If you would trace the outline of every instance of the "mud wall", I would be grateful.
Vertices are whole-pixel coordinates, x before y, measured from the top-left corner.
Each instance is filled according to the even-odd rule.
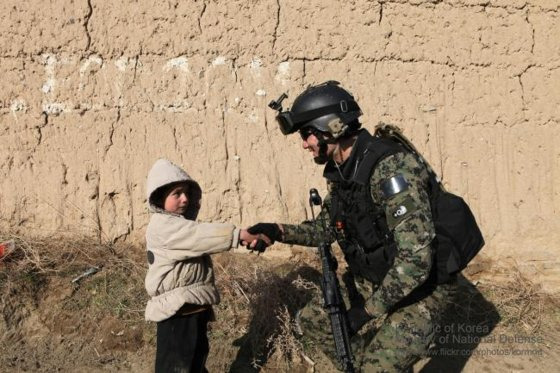
[[[204,190],[201,218],[248,225],[260,220],[296,222],[308,216],[307,191],[311,186],[326,191],[320,170],[303,150],[297,137],[282,136],[266,103],[286,91],[292,100],[306,85],[334,78],[355,94],[364,111],[363,124],[371,130],[380,120],[400,125],[442,175],[448,188],[464,196],[474,209],[488,240],[486,253],[495,258],[510,257],[548,273],[558,271],[560,188],[560,2],[556,0],[475,0],[319,1],[274,0],[214,1],[127,1],[120,3],[95,0],[2,1],[0,5],[0,227],[41,234],[85,232],[106,239],[141,239],[149,215],[145,207],[144,181],[149,167],[160,156],[182,164],[201,184]]]

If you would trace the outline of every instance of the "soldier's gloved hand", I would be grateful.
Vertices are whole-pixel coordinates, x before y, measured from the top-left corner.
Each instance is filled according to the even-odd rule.
[[[279,225],[275,223],[258,223],[248,228],[247,231],[252,234],[263,234],[267,236],[270,240],[272,245],[276,241],[282,241],[283,232]]]
[[[350,331],[350,335],[355,335],[363,325],[373,318],[369,315],[364,307],[353,307],[348,310],[347,315],[349,323]]]
[[[263,253],[270,244],[269,245],[266,241],[262,239],[258,239],[254,245],[253,247],[250,243],[247,248],[253,251],[257,251],[259,253]]]
[[[257,251],[260,253],[264,252],[265,250],[271,243],[267,236],[263,234],[254,234],[250,233],[247,229],[241,229],[239,235],[239,240],[241,245],[245,246],[248,250]]]

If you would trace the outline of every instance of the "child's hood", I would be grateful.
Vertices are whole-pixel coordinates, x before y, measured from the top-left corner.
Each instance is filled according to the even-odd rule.
[[[151,198],[150,198],[155,191],[169,184],[179,182],[189,182],[189,199],[187,211],[182,215],[188,219],[195,220],[197,216],[200,207],[201,191],[199,184],[188,175],[183,169],[166,159],[158,159],[154,164],[149,172],[147,179],[147,201],[149,208],[152,212],[163,212],[165,211],[151,203]]]

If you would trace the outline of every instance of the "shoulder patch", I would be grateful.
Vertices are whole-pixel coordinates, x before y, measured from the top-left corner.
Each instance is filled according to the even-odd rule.
[[[394,176],[389,179],[382,181],[380,186],[384,197],[387,199],[399,193],[408,189],[409,185],[406,179],[402,174],[397,174],[399,175]]]
[[[399,203],[392,206],[388,206],[388,210],[386,210],[386,214],[387,222],[389,229],[392,230],[404,220],[410,216],[413,213],[418,210],[418,207],[414,201],[410,196],[406,196],[404,200]]]

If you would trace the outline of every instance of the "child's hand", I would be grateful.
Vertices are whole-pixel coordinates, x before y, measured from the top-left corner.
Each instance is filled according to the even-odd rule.
[[[254,234],[249,233],[245,228],[240,231],[240,235],[239,239],[242,245],[247,247],[247,249],[254,250],[260,252],[264,252],[265,249],[272,244],[271,239],[265,235],[260,233]]]

